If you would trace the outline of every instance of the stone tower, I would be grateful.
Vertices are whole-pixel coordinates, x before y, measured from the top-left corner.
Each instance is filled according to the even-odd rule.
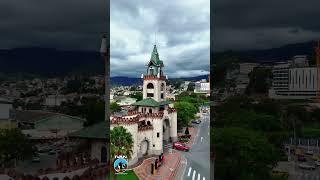
[[[166,78],[164,75],[163,70],[164,66],[163,61],[160,60],[156,45],[154,45],[150,60],[147,65],[146,64],[147,70],[146,75],[144,75],[143,88],[143,99],[150,98],[151,98],[158,102],[164,101],[166,97],[165,98],[166,81],[165,83]]]

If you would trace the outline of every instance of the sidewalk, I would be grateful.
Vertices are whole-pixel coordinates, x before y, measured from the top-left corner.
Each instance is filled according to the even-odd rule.
[[[140,180],[170,180],[174,178],[176,171],[180,164],[181,159],[182,157],[180,153],[176,152],[171,152],[173,153],[168,153],[164,155],[164,164],[161,165],[157,170],[153,176],[151,173],[151,163],[153,163],[154,162],[156,158],[151,158],[144,160],[142,164],[139,166],[133,169],[137,176],[138,176]]]
[[[188,127],[189,131],[190,136],[191,134],[191,138],[190,141],[186,144],[190,146],[191,146],[193,145],[195,141],[198,136],[198,129],[200,128],[196,127]],[[184,133],[178,133],[178,136],[180,136],[184,135]]]

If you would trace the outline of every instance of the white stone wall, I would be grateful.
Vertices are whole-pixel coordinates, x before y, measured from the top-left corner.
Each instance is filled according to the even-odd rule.
[[[154,143],[153,132],[152,130],[148,130],[146,131],[139,131],[138,136],[138,143],[137,141],[138,150],[137,154],[139,158],[142,157],[142,154],[140,154],[141,142],[145,140],[147,140],[149,144],[148,145],[148,154],[152,154],[154,149],[153,146]]]
[[[173,142],[175,142],[177,139],[177,113],[175,112],[173,112],[169,114],[171,127],[170,128],[170,136]]]
[[[165,81],[161,80],[144,80],[143,85],[143,99],[146,99],[147,97],[147,93],[153,93],[154,95],[153,99],[159,102],[160,101],[161,101],[165,99],[165,93],[166,85]],[[164,83],[164,92],[163,90],[164,95],[164,99],[161,99],[161,84]],[[147,89],[147,84],[148,84],[151,83],[154,85],[154,89]]]
[[[159,119],[152,119],[153,128],[154,128],[152,132],[152,148],[153,154],[160,155],[163,151],[163,121]],[[159,133],[159,137],[157,137],[157,133]],[[154,148],[153,146],[154,144]]]
[[[97,158],[100,162],[101,160],[101,151],[102,147],[104,147],[108,148],[108,147],[104,141],[92,141],[91,146],[91,157],[92,159]],[[108,156],[107,153],[106,156]]]

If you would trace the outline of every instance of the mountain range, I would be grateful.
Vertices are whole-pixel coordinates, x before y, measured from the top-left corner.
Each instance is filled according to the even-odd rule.
[[[112,77],[110,78],[111,82],[112,85],[115,86],[121,85],[125,86],[138,85],[142,85],[142,81],[143,82],[141,78],[129,77],[119,76],[115,76],[117,77]],[[200,75],[202,76],[188,77],[174,78],[170,78],[171,81],[179,80],[190,81],[197,81],[203,79],[207,79],[208,77],[208,75]]]
[[[17,73],[22,74],[33,74],[41,76],[64,76],[70,74],[84,73],[93,74],[100,74],[104,72],[104,61],[99,52],[89,51],[69,51],[59,50],[50,48],[27,47],[29,48],[17,48],[8,50],[4,49],[0,50],[0,72],[2,73],[13,74]]]
[[[237,57],[240,61],[253,62],[272,62],[285,61],[292,58],[293,56],[298,55],[306,55],[311,59],[315,58],[314,57],[314,48],[316,47],[317,43],[316,41],[310,41],[306,42],[292,44],[288,44],[280,47],[267,49],[259,50],[234,51],[216,52],[213,53],[213,57],[218,56],[216,57],[221,56],[225,54],[232,54]]]

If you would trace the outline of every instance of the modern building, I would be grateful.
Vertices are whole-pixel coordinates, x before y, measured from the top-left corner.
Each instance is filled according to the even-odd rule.
[[[142,75],[143,81],[143,100],[133,103],[132,105],[135,110],[129,111],[124,115],[118,116],[115,115],[110,117],[111,123],[111,129],[121,126],[127,129],[132,135],[134,143],[132,157],[129,161],[129,165],[135,164],[139,159],[146,155],[160,155],[163,151],[165,143],[173,142],[177,140],[177,115],[176,110],[171,106],[173,106],[172,102],[167,99],[166,94],[166,77],[163,70],[164,66],[163,61],[159,60],[159,55],[155,44],[153,50],[150,60],[146,66],[147,70],[145,75]]]
[[[62,102],[66,102],[67,101],[65,97],[66,96],[60,95],[48,95],[50,96],[46,97],[45,101],[45,105],[51,107],[56,106],[60,106]]]
[[[259,64],[257,63],[240,63],[239,66],[239,74],[237,75],[236,82],[236,92],[239,94],[243,94],[245,91],[250,81],[249,75],[251,71],[252,72],[255,67],[259,66]]]
[[[273,68],[273,79],[272,86],[269,90],[269,97],[276,99],[311,99],[316,97],[319,92],[318,81],[318,73],[320,73],[317,67],[310,67],[308,61],[307,56],[300,55],[298,56],[294,56],[293,59],[286,62],[277,63]]]
[[[12,102],[9,100],[4,98],[0,98],[0,128],[10,128],[11,124],[12,116],[11,111],[12,113],[12,107],[13,109]]]
[[[195,93],[211,94],[210,93],[210,82],[207,82],[206,80],[203,80],[195,82],[194,94]]]

